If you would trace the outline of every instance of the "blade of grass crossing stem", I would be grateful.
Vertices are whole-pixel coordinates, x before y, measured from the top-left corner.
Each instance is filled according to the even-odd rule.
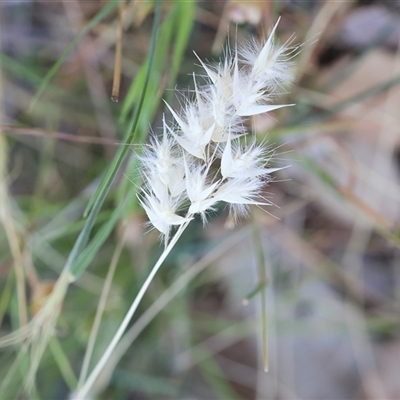
[[[74,48],[80,39],[85,35],[96,25],[109,15],[115,9],[116,9],[119,3],[118,1],[111,1],[85,25],[78,34],[67,46],[53,66],[52,66],[43,79],[41,84],[39,88],[35,94],[29,106],[29,110],[32,111],[37,102],[39,98],[43,93],[51,80],[55,75],[67,57]]]
[[[148,68],[140,101],[128,124],[127,131],[125,135],[126,139],[124,144],[120,148],[113,160],[112,164],[109,169],[102,183],[102,190],[97,194],[85,224],[68,258],[65,268],[66,271],[71,272],[72,267],[74,271],[72,278],[79,275],[84,271],[74,267],[75,261],[86,245],[100,209],[110,189],[113,180],[117,173],[134,138],[134,133],[136,129],[150,77],[158,28],[160,21],[162,0],[158,0],[156,6],[155,18],[153,24],[151,42],[149,53],[150,53]]]
[[[268,351],[268,342],[267,319],[266,292],[266,286],[268,283],[268,279],[266,271],[266,262],[262,243],[260,231],[253,212],[252,214],[253,242],[255,248],[256,254],[258,274],[259,284],[263,286],[260,288],[261,306],[261,326],[262,340],[263,362],[264,370],[267,372],[269,368]]]

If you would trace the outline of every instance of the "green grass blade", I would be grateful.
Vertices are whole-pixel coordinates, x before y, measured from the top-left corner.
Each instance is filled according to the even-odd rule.
[[[153,24],[151,44],[149,52],[150,56],[146,77],[140,101],[128,125],[125,143],[121,146],[114,159],[102,183],[103,188],[97,195],[85,224],[69,256],[65,267],[66,271],[70,272],[77,258],[87,244],[91,231],[101,207],[109,191],[113,181],[126,155],[130,145],[133,141],[135,132],[139,119],[151,73],[152,66],[158,29],[160,22],[162,0],[157,1],[155,16]],[[79,275],[84,271],[74,268],[74,274]]]
[[[174,12],[171,12],[165,21],[160,25],[154,52],[150,52],[140,69],[125,97],[120,116],[120,124],[125,123],[128,115],[136,104],[143,101],[142,111],[140,120],[144,122],[137,121],[136,134],[136,143],[142,143],[148,130],[147,122],[151,120],[153,115],[159,104],[160,96],[156,94],[159,90],[161,75],[161,71],[164,65],[171,39],[174,26],[171,16]],[[107,179],[103,179],[94,194],[89,201],[85,209],[83,216],[86,218],[96,199],[106,186]],[[147,72],[149,69],[149,57],[152,56],[152,79],[147,82],[147,91],[143,99],[143,88],[146,83]],[[122,184],[123,187],[118,189],[121,195],[116,198],[124,197],[127,191],[126,185]]]
[[[190,36],[194,22],[196,1],[190,0],[189,1],[175,4],[160,28],[159,40],[158,41],[154,63],[158,73],[153,81],[151,81],[146,100],[149,102],[149,107],[145,107],[151,115],[157,107],[158,101],[154,101],[155,96],[158,100],[160,97],[159,89],[162,69],[168,56],[168,52],[172,39],[174,39],[174,45],[172,54],[168,86],[172,87],[175,82]],[[124,121],[140,93],[140,78],[144,76],[147,60],[139,71],[138,77],[132,84],[125,99],[120,118],[120,122]]]
[[[126,205],[132,198],[136,193],[136,188],[133,187],[130,193],[125,202],[121,202],[117,208],[115,209],[106,223],[104,223],[86,248],[81,252],[76,261],[73,265],[70,270],[73,275],[78,278],[83,271],[87,268],[90,263],[94,258],[101,247],[109,236],[125,209]]]
[[[183,3],[177,3],[173,6],[160,28],[154,58],[152,79],[149,85],[144,103],[144,110],[137,130],[136,143],[143,143],[147,136],[148,130],[147,121],[152,120],[164,93],[161,82],[165,68],[165,60],[169,58],[169,53],[172,52],[171,64],[168,68],[169,74],[167,87],[173,87],[189,40],[194,20],[195,2],[193,0]],[[136,79],[132,84],[125,99],[121,115],[120,120],[124,120],[129,109],[136,103],[141,83],[140,79]],[[124,198],[129,190],[130,183],[126,179],[118,188],[117,198],[119,201]],[[128,205],[125,214],[131,213],[137,206],[137,199],[133,198],[132,204]],[[137,171],[137,160],[132,159],[127,168],[128,171]],[[140,176],[134,172],[132,177],[129,175],[134,184],[140,184]],[[141,154],[141,148],[137,147],[134,152]],[[143,75],[145,64],[138,73]],[[167,99],[169,94],[173,96],[174,90],[167,92]]]
[[[112,1],[107,5],[87,23],[73,40],[69,44],[62,53],[58,59],[53,66],[52,66],[43,79],[41,84],[39,88],[35,94],[30,104],[29,108],[30,112],[35,106],[39,98],[43,93],[51,80],[64,62],[66,58],[73,49],[77,44],[80,39],[85,35],[96,25],[109,15],[112,11],[118,7],[119,1]]]
[[[148,91],[146,96],[145,103],[149,103],[150,109],[152,109],[157,106],[157,102],[154,102],[154,97],[158,90],[161,77],[161,72],[166,60],[172,36],[173,31],[175,27],[175,16],[177,8],[176,4],[170,12],[160,27],[154,58],[154,68],[152,80],[149,83]],[[132,83],[125,98],[121,113],[119,120],[120,123],[125,123],[130,111],[138,100],[139,99],[147,71],[149,62],[149,56],[140,68],[136,78]],[[147,110],[149,108],[143,107]]]
[[[0,57],[1,65],[8,73],[12,73],[13,75],[23,79],[31,84],[35,86],[39,86],[42,81],[42,78],[34,72],[33,73],[32,69],[26,66],[21,63],[14,60],[5,54],[0,51]],[[61,92],[63,90],[57,89]]]
[[[92,208],[94,203],[104,189],[107,181],[108,180],[104,178],[107,176],[103,173],[105,171],[103,171],[100,176],[101,178],[102,176],[100,183],[97,187],[94,193],[90,198],[87,204],[83,213],[83,218],[87,218],[91,209]],[[115,160],[114,158],[113,162],[113,164]]]
[[[169,58],[169,53],[172,53],[170,65],[168,69],[169,74],[167,87],[173,88],[189,41],[193,26],[195,14],[195,8],[196,2],[191,0],[183,3],[176,3],[171,9],[168,15],[159,30],[159,38],[157,42],[155,58],[154,57],[153,77],[149,85],[145,100],[144,111],[137,132],[136,143],[143,143],[147,136],[148,130],[147,121],[152,120],[158,108],[163,95],[168,98],[174,95],[174,91],[169,91],[165,94],[163,89],[161,82],[165,68],[165,60]],[[128,111],[135,103],[140,83],[140,79],[136,79],[129,90],[124,102],[123,110],[120,119],[123,121]],[[130,183],[127,179],[118,187],[117,199],[123,199],[128,191]],[[137,206],[137,199],[134,198],[132,204],[128,205],[125,214],[131,213]],[[127,169],[129,171],[137,171],[136,160],[132,159]],[[139,184],[140,178],[137,174],[133,174],[132,180],[134,184]],[[142,149],[138,147],[135,151],[139,155]],[[139,74],[144,72],[143,67]]]

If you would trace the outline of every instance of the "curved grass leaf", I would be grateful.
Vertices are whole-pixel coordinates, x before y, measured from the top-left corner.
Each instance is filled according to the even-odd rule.
[[[151,43],[149,53],[150,54],[148,67],[140,101],[128,124],[125,136],[124,144],[120,148],[113,160],[112,164],[108,170],[106,175],[100,186],[100,190],[94,194],[93,206],[90,211],[85,224],[68,258],[65,268],[65,270],[73,274],[74,278],[78,276],[84,271],[74,267],[75,262],[80,254],[88,243],[89,236],[101,207],[111,187],[113,181],[127,153],[130,144],[132,144],[139,119],[150,78],[155,49],[157,34],[161,16],[161,8],[162,0],[157,1],[155,16],[152,30]],[[72,268],[74,272],[72,273]]]

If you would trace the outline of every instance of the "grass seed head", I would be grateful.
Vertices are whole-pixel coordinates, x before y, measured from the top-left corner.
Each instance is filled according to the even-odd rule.
[[[275,97],[280,93],[282,86],[291,82],[291,61],[295,52],[288,44],[281,46],[275,45],[274,36],[279,20],[273,28],[270,36],[262,46],[256,41],[251,41],[241,48],[226,52],[226,59],[215,65],[208,65],[198,58],[205,72],[206,84],[200,87],[194,74],[195,97],[194,101],[186,100],[183,111],[177,112],[166,102],[174,120],[174,124],[170,125],[163,121],[163,137],[154,139],[142,158],[144,183],[140,201],[149,218],[149,223],[168,238],[172,227],[189,221],[198,213],[205,222],[207,212],[212,211],[217,203],[222,201],[228,204],[234,220],[247,214],[249,205],[273,205],[261,196],[263,186],[273,179],[270,174],[282,168],[272,168],[267,165],[274,153],[263,143],[258,145],[254,137],[243,144],[241,139],[249,133],[244,125],[247,117],[266,113],[290,104],[272,104]]]

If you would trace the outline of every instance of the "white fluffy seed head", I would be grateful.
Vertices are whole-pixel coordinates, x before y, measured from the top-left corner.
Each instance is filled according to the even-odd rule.
[[[274,39],[277,23],[270,36],[263,46],[254,40],[242,48],[228,53],[225,61],[213,66],[207,65],[199,60],[205,71],[207,84],[200,87],[194,74],[195,101],[187,100],[183,111],[177,112],[166,102],[175,122],[171,125],[163,121],[163,136],[153,140],[142,156],[144,186],[140,198],[140,202],[147,214],[150,222],[160,233],[168,238],[171,228],[189,221],[198,213],[205,221],[207,212],[214,209],[215,205],[220,201],[227,203],[234,219],[247,214],[249,205],[271,205],[272,203],[262,198],[261,193],[263,186],[271,180],[270,174],[282,168],[271,168],[267,165],[272,156],[271,151],[262,144],[257,144],[254,138],[243,143],[242,138],[248,134],[245,123],[246,117],[266,113],[289,105],[279,105],[271,103],[284,84],[290,83],[290,65],[295,50],[276,45]]]
[[[173,225],[180,225],[190,220],[190,217],[183,217],[175,213],[179,207],[179,200],[168,197],[161,200],[151,194],[144,192],[143,198],[139,199],[140,203],[146,212],[149,218],[149,222],[162,234],[168,236],[170,230]]]

